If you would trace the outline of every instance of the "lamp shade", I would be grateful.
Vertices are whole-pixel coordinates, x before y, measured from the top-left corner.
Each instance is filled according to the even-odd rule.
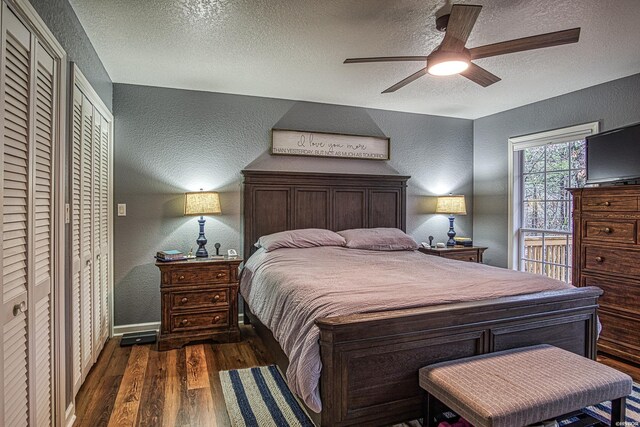
[[[437,200],[436,213],[447,214],[466,215],[466,208],[465,199],[464,195],[450,195],[448,196],[439,196]]]
[[[194,192],[186,193],[185,198],[185,208],[184,215],[197,215],[220,214],[221,210],[219,196],[218,192],[204,192]]]

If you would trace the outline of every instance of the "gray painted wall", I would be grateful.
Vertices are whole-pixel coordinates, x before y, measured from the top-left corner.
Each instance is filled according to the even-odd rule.
[[[539,102],[475,120],[474,125],[474,212],[473,219],[474,241],[490,247],[485,256],[485,262],[497,266],[506,267],[508,258],[507,254],[508,234],[508,138],[594,121],[600,121],[600,130],[603,131],[640,121],[640,74],[635,75]]]
[[[72,7],[67,0],[29,0],[68,55],[68,60],[77,63],[80,69],[109,109],[112,109],[112,82],[109,76]]]
[[[433,196],[453,192],[467,195],[468,211],[472,213],[472,184],[473,136],[472,121],[468,120],[303,102],[120,84],[114,84],[115,138],[114,203],[127,203],[127,217],[115,217],[115,274],[114,281],[115,325],[133,324],[160,320],[159,273],[152,258],[157,250],[174,248],[186,251],[195,246],[198,226],[196,217],[183,217],[183,192],[201,189],[221,191],[222,215],[208,218],[206,225],[209,252],[213,251],[213,243],[220,242],[223,250],[234,248],[241,250],[241,170],[245,168],[386,174],[399,173],[409,175],[407,231],[420,241],[431,233],[439,241],[445,241],[449,221],[443,216],[424,213],[434,210]],[[390,136],[391,140],[391,162],[363,160],[306,158],[268,155],[272,127]],[[460,235],[472,235],[472,215],[458,217],[456,229]]]

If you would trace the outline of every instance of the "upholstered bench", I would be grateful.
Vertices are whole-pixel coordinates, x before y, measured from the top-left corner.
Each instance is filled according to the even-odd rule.
[[[420,385],[426,392],[426,419],[432,422],[435,399],[459,414],[476,427],[520,427],[559,417],[604,401],[612,401],[612,427],[625,420],[626,397],[632,393],[632,379],[627,375],[589,359],[549,345],[528,347],[498,352],[430,365],[419,370]]]

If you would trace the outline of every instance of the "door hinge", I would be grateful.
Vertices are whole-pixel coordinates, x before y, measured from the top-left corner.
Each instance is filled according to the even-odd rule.
[[[70,205],[69,203],[65,203],[65,207],[64,220],[65,224],[69,224],[70,222]]]

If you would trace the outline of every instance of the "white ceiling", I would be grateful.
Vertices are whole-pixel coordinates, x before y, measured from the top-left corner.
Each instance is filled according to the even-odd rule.
[[[69,0],[114,82],[311,101],[468,118],[476,118],[573,91],[640,72],[640,0],[460,0],[455,3],[483,4],[483,8],[467,44],[471,47],[581,26],[580,42],[574,44],[477,60],[478,64],[503,79],[495,85],[483,88],[460,76],[439,77],[425,76],[394,93],[382,95],[381,91],[423,67],[420,62],[404,63],[342,64],[346,57],[426,55],[439,45],[443,35],[435,30],[434,13],[444,4],[444,0]]]

